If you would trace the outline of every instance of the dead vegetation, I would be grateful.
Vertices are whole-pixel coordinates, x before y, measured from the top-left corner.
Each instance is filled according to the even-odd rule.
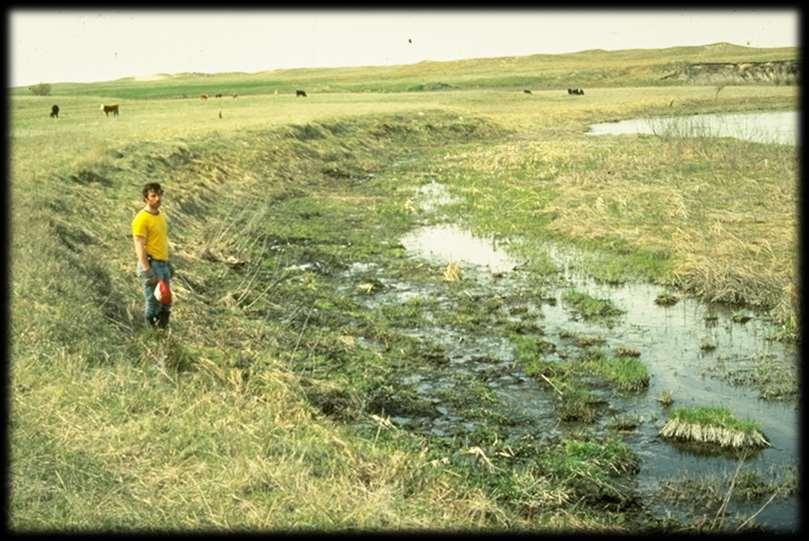
[[[659,433],[661,437],[675,440],[716,445],[722,448],[735,449],[759,449],[770,445],[762,433],[750,423],[738,421],[733,418],[729,411],[723,408],[698,408],[693,410],[676,410],[662,428]]]

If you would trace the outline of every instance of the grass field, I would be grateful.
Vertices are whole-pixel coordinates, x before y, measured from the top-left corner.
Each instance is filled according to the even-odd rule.
[[[424,303],[369,309],[357,303],[356,294],[382,288],[371,275],[346,278],[348,270],[367,265],[430,287],[449,287],[439,272],[406,258],[398,240],[420,220],[408,204],[416,187],[438,178],[457,199],[446,215],[478,232],[518,238],[539,279],[553,271],[532,246],[550,238],[600,253],[587,265],[591,275],[610,280],[651,280],[711,300],[740,303],[768,314],[782,327],[781,339],[797,340],[797,149],[725,139],[642,136],[584,136],[588,124],[646,115],[797,109],[800,87],[783,85],[713,86],[651,84],[666,67],[698,57],[702,62],[795,59],[798,51],[706,48],[480,60],[465,64],[272,72],[267,78],[229,74],[214,79],[241,95],[202,101],[195,96],[210,89],[211,77],[189,76],[157,81],[54,85],[54,96],[36,97],[13,91],[10,100],[10,244],[9,527],[18,531],[461,529],[636,531],[662,525],[639,510],[623,477],[632,473],[634,462],[621,442],[575,438],[506,448],[491,432],[447,444],[394,427],[387,418],[397,408],[411,412],[431,406],[397,392],[391,376],[435,357],[401,329],[424,323]],[[149,179],[163,182],[177,276],[172,330],[158,336],[143,328],[129,223],[141,204],[140,188]],[[574,68],[611,74],[603,86],[583,77],[586,96],[568,96],[563,83]],[[452,322],[473,329],[486,319],[486,307],[467,300]],[[454,403],[487,416],[488,392],[473,386]],[[407,91],[416,85],[442,82],[458,87],[441,91]],[[120,118],[104,118],[100,102],[121,104]],[[62,108],[59,120],[47,118],[52,102]],[[307,99],[288,92],[306,87]]]

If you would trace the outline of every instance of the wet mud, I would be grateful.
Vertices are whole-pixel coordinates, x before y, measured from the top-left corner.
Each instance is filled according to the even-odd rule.
[[[782,400],[764,400],[762,391],[738,374],[749,374],[758,361],[789,370],[797,363],[796,347],[770,339],[774,330],[768,321],[746,310],[747,318],[738,318],[739,310],[690,298],[675,296],[661,286],[641,283],[600,284],[579,271],[579,253],[570,248],[548,243],[545,250],[559,272],[550,280],[537,280],[523,263],[492,239],[478,238],[464,228],[452,224],[422,225],[400,239],[408,257],[440,271],[446,265],[457,264],[464,274],[460,282],[403,280],[400,274],[387,275],[382,266],[356,264],[345,272],[346,285],[372,276],[379,287],[375,294],[356,295],[367,310],[413,305],[418,316],[399,330],[419,343],[426,363],[412,365],[398,376],[397,388],[417,398],[418,407],[392,412],[389,419],[398,427],[434,437],[461,439],[494,430],[507,441],[551,439],[583,431],[595,435],[617,435],[638,455],[640,466],[634,480],[648,511],[659,516],[687,516],[696,512],[661,496],[663,489],[673,479],[731,475],[741,459],[746,469],[769,475],[797,466],[798,426],[796,388],[788,389]],[[571,422],[560,419],[557,390],[535,375],[528,375],[516,360],[514,335],[528,336],[538,347],[544,363],[574,362],[592,348],[639,358],[650,374],[648,388],[640,392],[619,393],[597,378],[583,377],[595,415],[589,422]],[[676,444],[658,437],[670,407],[726,406],[739,417],[756,422],[772,446],[745,454],[720,452],[704,446]],[[774,529],[795,529],[798,518],[797,496],[775,498],[755,517],[758,525]],[[564,300],[563,294],[572,289],[612,302],[622,313],[606,320],[582,319]],[[453,199],[434,181],[414,194],[419,208],[430,213]],[[752,503],[729,504],[729,512],[745,513]]]

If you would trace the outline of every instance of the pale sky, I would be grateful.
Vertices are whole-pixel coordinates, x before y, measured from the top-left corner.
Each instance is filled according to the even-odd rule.
[[[108,81],[124,77],[161,73],[242,71],[250,73],[281,68],[389,65],[457,59],[573,52],[589,49],[659,48],[725,42],[755,47],[799,46],[799,9],[689,9],[664,10],[474,10],[238,10],[136,10],[16,9],[9,11],[8,63],[10,87],[39,83]]]

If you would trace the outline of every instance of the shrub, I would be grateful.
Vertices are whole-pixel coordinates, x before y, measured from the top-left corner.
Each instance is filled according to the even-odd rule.
[[[42,83],[29,87],[29,89],[34,95],[39,96],[46,96],[50,95],[51,89],[51,85],[47,83]]]

